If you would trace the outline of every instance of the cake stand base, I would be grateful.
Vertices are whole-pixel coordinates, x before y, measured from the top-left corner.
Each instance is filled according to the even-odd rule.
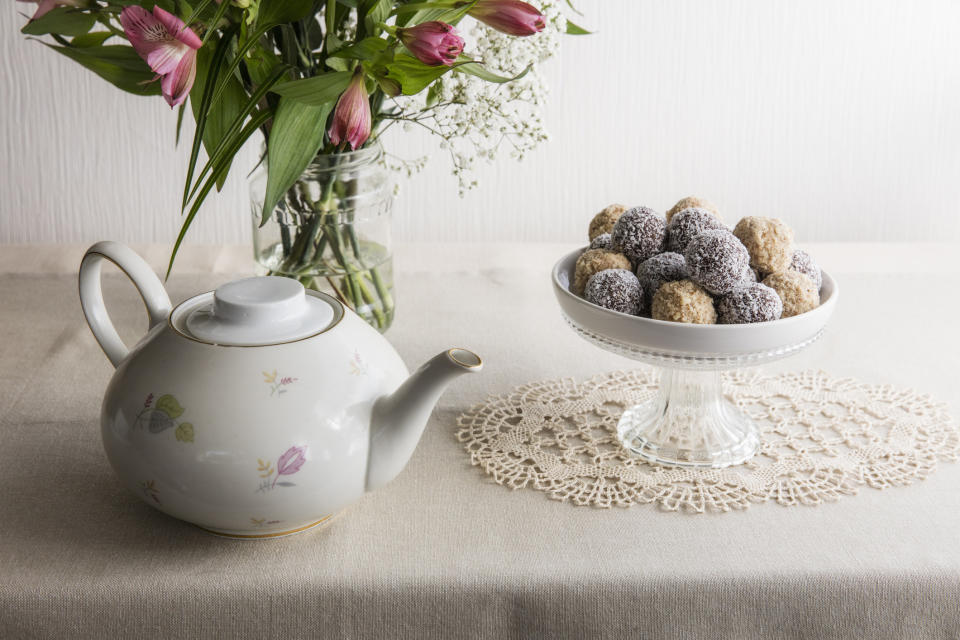
[[[647,402],[627,408],[618,424],[618,438],[624,447],[637,456],[650,462],[672,466],[721,468],[743,463],[755,454],[759,446],[759,436],[755,424],[723,395],[720,372],[664,368],[661,371],[661,385],[657,396]]]

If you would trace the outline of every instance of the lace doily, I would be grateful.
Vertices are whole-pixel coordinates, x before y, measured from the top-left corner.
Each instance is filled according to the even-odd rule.
[[[654,371],[613,372],[580,383],[569,379],[533,383],[481,403],[459,417],[457,438],[464,443],[473,464],[481,467],[498,483],[515,489],[530,487],[546,492],[553,499],[600,507],[655,503],[666,510],[698,512],[743,509],[754,503],[773,501],[786,506],[819,504],[857,493],[862,485],[877,489],[908,485],[933,473],[940,461],[956,461],[960,452],[960,431],[943,404],[915,392],[883,385],[868,385],[853,379],[837,379],[816,371],[768,376],[748,371],[724,375],[725,394],[757,423],[761,433],[761,450],[748,463],[729,469],[668,468],[635,459],[618,445],[616,425],[625,408],[652,396],[658,384]]]

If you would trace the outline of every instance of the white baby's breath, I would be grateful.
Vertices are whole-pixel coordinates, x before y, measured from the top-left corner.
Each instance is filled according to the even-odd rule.
[[[534,2],[545,16],[546,27],[540,33],[524,38],[504,34],[468,18],[457,25],[466,43],[465,51],[483,63],[487,69],[498,74],[513,77],[530,68],[529,72],[520,79],[502,84],[492,83],[464,73],[446,73],[435,85],[436,104],[428,107],[426,92],[413,96],[397,98],[395,102],[400,112],[395,116],[407,126],[420,125],[442,139],[440,147],[450,154],[453,174],[457,177],[461,195],[478,184],[474,175],[478,160],[491,162],[506,149],[510,156],[518,160],[549,137],[540,110],[546,100],[548,87],[540,72],[540,65],[558,53],[561,34],[565,31],[566,21],[558,3],[552,0]]]

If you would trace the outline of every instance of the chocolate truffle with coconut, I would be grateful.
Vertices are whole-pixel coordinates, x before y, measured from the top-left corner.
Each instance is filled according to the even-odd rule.
[[[683,253],[691,240],[704,231],[721,229],[729,230],[711,211],[700,208],[689,208],[681,211],[671,218],[667,227],[667,240],[666,247],[668,251]]]
[[[626,257],[618,253],[601,249],[590,249],[583,253],[578,259],[575,266],[572,292],[578,295],[583,295],[586,284],[590,277],[600,271],[607,269],[631,269],[631,263]]]
[[[613,249],[629,258],[634,265],[638,265],[649,258],[663,251],[666,237],[666,221],[662,216],[650,208],[641,206],[630,209],[623,213],[617,221],[611,233]]]
[[[725,230],[712,230],[701,233],[690,242],[684,255],[690,277],[710,292],[719,295],[727,293],[743,283],[744,271],[748,268],[749,256],[747,250],[733,234]]]
[[[643,302],[643,293],[641,285],[636,275],[625,269],[608,269],[597,273],[590,277],[585,288],[585,300],[604,308],[632,315],[639,315]]]
[[[820,268],[810,255],[806,252],[799,249],[795,249],[788,269],[807,275],[814,283],[818,291],[822,288],[822,272]]]
[[[715,307],[717,314],[717,322],[721,324],[740,324],[772,321],[780,318],[783,311],[783,304],[776,291],[765,285],[757,283],[752,283],[745,286],[737,288],[716,300]]]
[[[646,301],[652,301],[653,296],[663,283],[686,279],[688,276],[685,259],[681,254],[672,252],[665,252],[652,257],[640,264],[636,272],[645,295]]]
[[[611,233],[604,233],[593,238],[590,244],[590,249],[597,249],[612,250]]]

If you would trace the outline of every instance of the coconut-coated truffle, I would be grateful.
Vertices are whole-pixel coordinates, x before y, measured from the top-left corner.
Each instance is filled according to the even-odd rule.
[[[750,265],[762,275],[784,271],[789,267],[793,254],[793,231],[781,220],[776,218],[747,216],[741,219],[735,227],[733,233],[743,244],[747,249],[750,255]]]
[[[753,283],[737,288],[716,300],[715,305],[718,324],[739,324],[772,321],[780,318],[783,311],[783,303],[775,290],[763,284]]]
[[[681,254],[673,252],[665,252],[652,257],[641,263],[638,267],[636,272],[647,300],[650,301],[661,285],[667,282],[683,280],[688,277],[685,259]]]
[[[589,225],[589,238],[591,242],[599,235],[611,232],[615,223],[626,210],[626,206],[621,204],[610,204],[594,216]]]
[[[624,269],[608,269],[596,273],[590,277],[585,288],[585,300],[604,308],[632,315],[638,315],[641,309],[643,297],[642,287],[636,275],[631,271]]]
[[[789,266],[789,270],[796,271],[808,276],[814,283],[818,291],[822,288],[822,270],[808,253],[800,249],[794,250],[791,262]]]
[[[702,287],[689,280],[684,280],[664,283],[653,296],[652,315],[653,319],[696,324],[715,324],[717,318],[713,300]]]
[[[572,292],[578,295],[583,295],[586,284],[590,277],[600,271],[607,269],[631,269],[631,262],[621,254],[601,249],[590,249],[583,253],[576,262]]]
[[[704,209],[712,213],[720,220],[721,218],[716,206],[708,201],[698,197],[690,196],[681,199],[672,207],[666,213],[666,221],[671,221],[674,215],[688,208],[699,208]]]
[[[747,250],[733,234],[726,230],[710,230],[702,233],[691,240],[684,255],[690,277],[710,292],[718,295],[727,293],[742,283],[742,279],[749,263],[749,255]]]
[[[590,249],[599,249],[612,250],[611,233],[604,233],[593,238],[590,244]]]
[[[757,283],[759,279],[756,272],[748,266],[744,271],[741,277],[741,286],[745,286],[753,283]]]
[[[670,219],[667,228],[667,241],[666,246],[667,250],[672,252],[683,253],[691,240],[704,231],[720,229],[729,230],[712,212],[701,208],[692,207],[680,211]]]
[[[640,206],[632,208],[624,212],[616,222],[611,233],[613,249],[629,258],[634,264],[638,264],[663,251],[666,237],[666,221],[660,214],[647,207]]]
[[[796,271],[790,270],[769,275],[763,280],[763,284],[775,290],[783,304],[782,318],[786,318],[801,314],[816,308],[820,303],[818,290],[812,280],[807,276]]]

